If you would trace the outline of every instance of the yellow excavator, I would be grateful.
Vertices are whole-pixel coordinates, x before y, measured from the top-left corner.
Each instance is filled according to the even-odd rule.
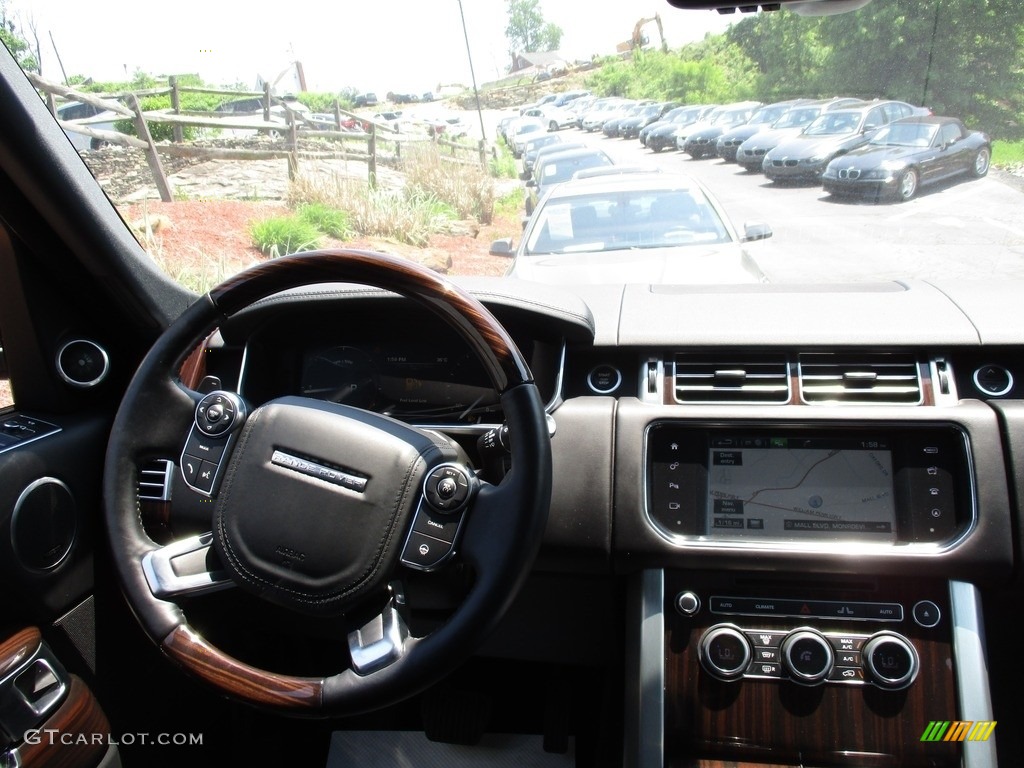
[[[650,47],[650,38],[644,31],[646,26],[652,22],[656,24],[658,33],[661,43],[660,47],[663,52],[668,52],[668,47],[664,36],[662,22],[659,14],[655,13],[654,17],[642,18],[635,25],[631,39],[617,44],[616,49],[618,53],[624,53],[633,51],[639,49],[644,49]]]

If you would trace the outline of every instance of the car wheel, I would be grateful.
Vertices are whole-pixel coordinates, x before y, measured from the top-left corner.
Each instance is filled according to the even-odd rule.
[[[990,150],[986,147],[984,147],[976,153],[971,169],[971,171],[974,176],[979,178],[985,176],[989,170],[991,155]]]
[[[897,182],[896,193],[896,199],[900,202],[904,202],[911,199],[917,193],[919,179],[917,171],[912,168],[904,172]]]
[[[557,121],[552,120],[549,124],[548,128],[549,132],[558,132],[559,128]]]
[[[90,150],[97,150],[101,149],[110,145],[107,141],[100,139],[92,138],[90,142]]]
[[[434,272],[409,261],[364,251],[322,251],[273,260],[227,280],[193,303],[154,344],[129,385],[115,420],[105,466],[104,499],[107,527],[122,587],[136,617],[152,640],[172,659],[228,696],[260,707],[296,715],[321,716],[360,713],[396,702],[430,686],[465,660],[503,616],[528,574],[544,533],[551,490],[551,450],[543,405],[528,366],[508,334],[482,304]],[[240,437],[225,442],[224,482],[211,507],[210,532],[161,546],[150,539],[138,514],[138,467],[154,455],[178,455],[206,397],[185,387],[177,373],[182,359],[224,319],[279,291],[323,282],[363,283],[400,294],[436,313],[476,354],[500,400],[510,432],[513,470],[498,485],[478,481],[468,501],[457,556],[475,576],[473,588],[442,626],[424,634],[404,623],[405,594],[401,588],[404,532],[411,529],[427,474],[447,465],[466,477],[454,445],[374,412],[300,397],[280,397],[258,407],[246,418],[244,404],[232,393],[217,393],[221,403],[235,404],[227,421],[241,428]],[[179,604],[228,586],[249,594],[252,606],[269,602],[287,627],[289,612],[307,622],[326,618],[347,632],[350,663],[342,671],[306,677],[253,666],[216,647],[191,626]],[[371,477],[350,498],[326,481],[308,482],[309,459],[290,458],[277,448],[287,445]],[[198,556],[200,571],[182,576],[173,564]]]
[[[661,152],[663,148],[660,144],[655,144],[650,146],[653,152],[657,153]]]

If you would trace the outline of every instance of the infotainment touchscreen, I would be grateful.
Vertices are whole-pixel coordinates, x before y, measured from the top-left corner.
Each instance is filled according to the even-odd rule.
[[[892,451],[886,439],[835,437],[754,435],[713,433],[708,436],[706,534],[717,539],[835,539],[846,538],[879,542],[896,541],[896,510]]]

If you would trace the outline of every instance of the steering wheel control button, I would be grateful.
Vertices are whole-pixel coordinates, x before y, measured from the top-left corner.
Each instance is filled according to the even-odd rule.
[[[430,507],[439,514],[452,514],[459,511],[465,507],[475,486],[475,478],[469,471],[458,465],[452,464],[442,464],[432,470],[425,479],[423,488],[425,496]]]
[[[915,622],[920,626],[926,628],[933,628],[937,626],[941,619],[941,612],[938,606],[932,601],[925,600],[917,602],[913,607],[912,615]]]
[[[193,430],[185,446],[184,453],[212,463],[218,463],[223,455],[226,447],[226,439],[212,439],[195,430]]]
[[[683,591],[676,596],[675,603],[676,610],[683,616],[692,616],[699,612],[701,605],[700,599],[693,591]]]
[[[889,632],[880,632],[870,638],[864,648],[864,660],[866,668],[873,682],[880,687],[892,690],[907,688],[916,678],[919,666],[917,653],[909,641],[900,635]]]
[[[794,681],[807,685],[816,685],[827,679],[834,665],[834,655],[831,647],[826,638],[815,630],[804,629],[791,632],[782,645],[782,658],[787,672]]]
[[[724,681],[732,681],[741,678],[750,664],[752,657],[750,645],[740,630],[730,625],[718,625],[707,630],[702,637],[699,644],[700,660],[704,668],[711,676]]]
[[[413,527],[413,531],[450,543],[454,543],[462,521],[462,516],[456,516],[449,514],[435,514],[422,507],[417,513]]]
[[[211,437],[217,437],[224,436],[240,424],[245,412],[245,405],[238,396],[233,393],[225,391],[216,391],[204,396],[197,406],[195,416],[196,427],[204,434]]]
[[[450,542],[446,542],[412,530],[407,541],[401,558],[404,565],[420,570],[432,570],[440,566],[449,557],[453,550],[453,546]]]
[[[211,493],[213,488],[217,473],[217,465],[207,461],[203,461],[198,470],[195,477],[194,486],[205,493]]]

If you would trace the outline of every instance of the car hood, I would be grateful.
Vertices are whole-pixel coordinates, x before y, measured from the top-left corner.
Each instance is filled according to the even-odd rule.
[[[745,149],[759,149],[757,148],[769,149],[776,146],[781,142],[799,136],[804,127],[795,127],[793,128],[771,129],[758,131],[747,140],[743,147]]]
[[[727,140],[746,140],[763,131],[763,125],[743,125],[731,129],[722,133],[720,138]]]
[[[765,277],[750,255],[737,243],[726,243],[709,246],[694,245],[682,247],[639,249],[578,253],[543,254],[518,256],[508,274],[521,279],[550,284],[728,284],[764,283]]]
[[[772,157],[806,158],[831,154],[842,149],[862,143],[867,140],[861,133],[824,136],[812,136],[801,135],[778,144],[771,152]]]
[[[717,138],[722,132],[722,127],[710,126],[701,129],[691,131],[688,135],[688,139],[704,139]]]
[[[862,169],[875,168],[883,162],[896,162],[907,163],[920,157],[937,154],[937,150],[930,148],[898,146],[880,146],[867,145],[857,148],[842,156],[843,167]]]

